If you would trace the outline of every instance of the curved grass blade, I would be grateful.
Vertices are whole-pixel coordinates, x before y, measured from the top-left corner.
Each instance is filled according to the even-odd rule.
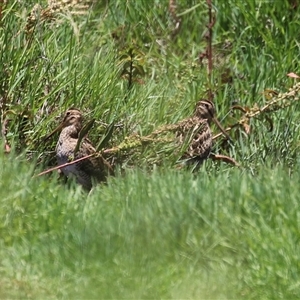
[[[74,150],[74,157],[75,157],[77,152],[78,152],[79,149],[82,141],[85,136],[91,128],[93,125],[95,121],[95,119],[92,119],[92,120],[86,123],[83,127],[79,133],[78,140],[76,146]]]
[[[106,129],[106,130],[102,138],[96,148],[96,150],[97,152],[104,148],[107,144],[111,138],[114,130],[114,124],[115,126],[114,120]]]

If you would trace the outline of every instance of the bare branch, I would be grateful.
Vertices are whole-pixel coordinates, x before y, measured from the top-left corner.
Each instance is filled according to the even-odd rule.
[[[97,153],[93,153],[93,154],[88,155],[72,161],[64,164],[62,165],[57,166],[44,171],[38,174],[33,176],[34,177],[38,177],[49,173],[53,171],[58,170],[65,167],[72,165],[78,162],[82,161],[91,157],[97,155]]]

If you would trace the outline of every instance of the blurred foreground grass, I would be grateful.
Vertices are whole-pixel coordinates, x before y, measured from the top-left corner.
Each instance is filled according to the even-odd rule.
[[[55,181],[32,177],[27,163],[1,156],[2,169],[0,178],[1,256],[0,272],[1,298],[66,298],[89,299],[93,298],[130,299],[177,298],[194,299],[294,299],[299,297],[299,191],[300,170],[297,166],[292,175],[280,167],[273,169],[263,168],[256,177],[244,171],[221,168],[218,173],[208,175],[203,169],[197,178],[188,172],[168,171],[155,171],[150,174],[140,171],[129,172],[125,177],[112,178],[107,185],[98,186],[89,196],[75,186],[67,189],[59,185]]]
[[[300,299],[299,262],[299,144],[299,104],[274,112],[268,122],[251,119],[249,135],[242,130],[231,132],[233,141],[229,146],[216,143],[214,151],[234,157],[245,169],[233,169],[224,164],[207,163],[193,176],[187,171],[173,169],[167,152],[155,145],[127,156],[124,162],[125,175],[109,179],[108,184],[97,186],[89,196],[75,186],[67,187],[58,182],[54,174],[32,178],[37,172],[36,161],[41,169],[54,162],[55,139],[45,144],[40,139],[58,123],[57,116],[71,106],[76,106],[98,121],[90,133],[91,140],[99,141],[107,125],[114,121],[118,126],[108,146],[116,146],[131,134],[147,135],[161,125],[170,124],[190,115],[197,100],[208,95],[207,68],[199,63],[199,56],[206,48],[205,35],[208,23],[206,2],[177,0],[177,12],[182,21],[179,33],[174,34],[174,21],[168,9],[169,1],[117,1],[99,1],[86,15],[76,16],[62,12],[51,19],[34,23],[33,31],[27,32],[28,17],[36,1],[10,1],[3,9],[0,30],[0,105],[2,137],[12,146],[10,155],[0,154],[0,298],[21,299],[72,299],[76,298],[131,299],[177,298],[196,299]],[[213,88],[218,115],[225,126],[240,118],[229,109],[234,102],[244,107],[260,106],[269,101],[263,92],[267,89],[284,92],[295,83],[285,75],[290,72],[299,73],[299,7],[288,1],[236,1],[213,1],[217,17],[214,29],[214,49],[226,58],[224,68],[229,70],[230,80],[222,82],[222,68],[218,65],[214,70]],[[136,70],[130,84],[128,77],[128,61]],[[155,168],[156,155],[164,161],[161,166]],[[224,45],[231,45],[224,55]],[[128,171],[127,164],[135,167]],[[47,1],[40,1],[44,8]]]

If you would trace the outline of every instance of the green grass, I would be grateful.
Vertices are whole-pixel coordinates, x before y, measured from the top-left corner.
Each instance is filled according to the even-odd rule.
[[[203,169],[197,178],[188,172],[168,171],[155,171],[150,174],[139,171],[128,172],[125,177],[113,178],[105,185],[99,186],[88,196],[77,188],[65,189],[54,180],[46,181],[42,178],[31,178],[31,174],[26,171],[27,163],[19,163],[2,157],[1,204],[1,282],[2,298],[114,298],[127,298],[134,299],[147,298],[232,299],[240,298],[251,299],[294,299],[299,297],[299,184],[300,172],[298,166],[292,175],[280,168],[270,170],[262,169],[257,176],[223,168],[216,174],[208,175]],[[15,170],[21,170],[19,177],[15,177]]]
[[[174,168],[174,151],[157,144],[149,145],[124,158],[122,172],[87,194],[74,184],[64,185],[58,180],[56,172],[38,177],[33,175],[55,163],[55,138],[45,143],[41,139],[56,126],[62,113],[72,105],[82,109],[88,119],[95,118],[96,122],[89,134],[95,144],[99,141],[108,124],[114,122],[118,125],[108,147],[119,145],[128,136],[134,134],[147,135],[160,126],[176,122],[190,115],[197,100],[206,96],[209,85],[206,67],[199,64],[199,54],[205,50],[205,34],[207,22],[206,2],[177,0],[177,13],[182,19],[180,32],[173,37],[174,23],[168,11],[168,1],[116,1],[98,2],[90,13],[82,16],[73,16],[66,13],[59,14],[51,21],[38,23],[33,32],[26,33],[27,17],[36,1],[16,1],[8,4],[3,11],[0,28],[0,108],[2,136],[7,129],[6,137],[12,148],[11,154],[0,154],[0,299],[221,299],[299,299],[299,178],[299,103],[269,114],[270,121],[262,118],[250,121],[251,130],[249,136],[241,129],[231,130],[232,142],[228,146],[217,140],[213,152],[232,156],[243,166],[238,169],[225,164],[207,161],[197,174]],[[219,52],[228,40],[233,46],[225,55],[233,82],[221,83],[222,67],[215,67],[213,75],[213,89],[218,117],[225,126],[240,119],[240,114],[229,112],[233,101],[246,108],[265,104],[264,89],[284,92],[296,82],[285,75],[290,72],[299,73],[299,7],[293,8],[288,1],[213,1],[217,15],[213,43]],[[125,72],[130,54],[134,52],[133,65],[136,70],[131,86]]]

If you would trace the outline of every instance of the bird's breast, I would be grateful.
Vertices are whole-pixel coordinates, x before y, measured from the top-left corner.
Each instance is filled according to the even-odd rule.
[[[56,146],[56,154],[58,165],[62,165],[67,163],[73,160],[74,158],[74,152],[77,142],[78,141],[74,139],[70,139],[66,140],[60,137]],[[76,171],[76,164],[73,164],[62,168],[63,173],[67,176],[71,173],[75,173]]]

